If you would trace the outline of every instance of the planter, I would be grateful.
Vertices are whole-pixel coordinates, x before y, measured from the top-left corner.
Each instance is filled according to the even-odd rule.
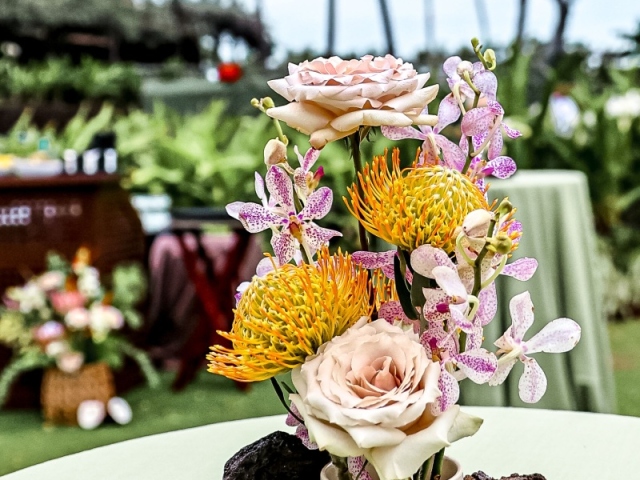
[[[115,396],[115,387],[111,370],[105,363],[96,363],[83,366],[76,374],[68,374],[54,368],[46,371],[42,380],[41,403],[45,421],[57,424],[77,425],[77,410],[80,403],[86,400],[97,400],[107,404],[108,400]]]
[[[444,458],[441,480],[463,480],[463,475],[461,466],[457,461],[446,456]],[[320,480],[338,480],[337,472],[334,466],[330,463],[325,466],[321,472]]]

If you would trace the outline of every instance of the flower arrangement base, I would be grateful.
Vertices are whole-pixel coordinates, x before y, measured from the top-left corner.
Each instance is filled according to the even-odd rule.
[[[307,449],[296,436],[281,431],[277,431],[260,439],[253,443],[244,447],[226,462],[223,475],[223,480],[279,480],[283,479],[292,480],[311,480],[319,478],[321,470],[330,460],[329,454],[323,451]]]
[[[57,424],[77,425],[77,412],[79,404],[86,400],[97,400],[106,403],[115,395],[115,388],[113,376],[110,367],[103,363],[87,364],[74,374],[69,374],[54,368],[46,370],[43,377],[41,393],[41,402],[45,421]]]
[[[455,460],[445,456],[444,459],[442,472],[440,480],[463,480],[463,476],[462,469],[459,463]],[[337,470],[333,464],[328,464],[323,469],[320,476],[320,480],[338,480]],[[464,477],[464,480],[468,480],[469,477]],[[487,476],[487,480],[491,480]]]
[[[528,475],[522,475],[515,473],[509,476],[504,476],[499,479],[495,479],[489,476],[481,471],[479,471],[474,474],[465,476],[463,480],[546,480],[546,477],[540,474],[536,473]]]

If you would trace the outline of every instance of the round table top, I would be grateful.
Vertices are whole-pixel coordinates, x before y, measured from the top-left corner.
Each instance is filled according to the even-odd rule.
[[[512,473],[541,473],[551,480],[593,479],[637,479],[640,471],[640,455],[636,454],[640,441],[640,418],[603,414],[512,408],[480,407],[464,407],[465,411],[484,418],[485,422],[476,435],[458,442],[446,450],[447,454],[459,460],[465,472],[470,473],[480,469],[493,476],[508,475]],[[292,431],[283,424],[285,416],[273,416],[222,423],[141,438],[94,449],[47,462],[4,476],[3,480],[31,480],[36,479],[59,480],[93,480],[134,479],[138,480],[221,479],[224,463],[239,449],[265,435],[277,430]]]

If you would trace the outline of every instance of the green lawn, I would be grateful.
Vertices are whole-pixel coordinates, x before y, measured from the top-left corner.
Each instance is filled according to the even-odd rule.
[[[129,425],[121,426],[111,423],[103,425],[92,431],[86,431],[73,427],[44,427],[39,411],[0,411],[0,476],[31,465],[72,453],[134,438],[153,434],[241,418],[264,416],[285,413],[269,381],[253,384],[249,392],[241,392],[227,379],[202,371],[195,382],[180,393],[173,393],[169,388],[173,375],[164,373],[162,388],[153,391],[141,386],[124,396],[130,402],[134,415],[133,420]]]
[[[640,416],[640,350],[638,346],[640,342],[640,319],[626,321],[622,323],[609,323],[609,330],[610,338],[614,360],[614,372],[616,385],[618,406],[617,413],[625,415]]]
[[[248,393],[238,391],[231,381],[202,371],[195,382],[182,392],[173,394],[169,389],[173,375],[163,373],[163,384],[161,390],[151,391],[145,387],[135,389],[125,396],[133,408],[135,420],[127,426],[108,424],[89,432],[69,427],[44,427],[38,411],[0,411],[0,475],[50,459],[107,444],[147,435],[234,419],[285,413],[269,382],[254,384]],[[640,319],[610,324],[609,329],[614,359],[619,414],[640,416],[640,350],[638,346],[640,339]]]

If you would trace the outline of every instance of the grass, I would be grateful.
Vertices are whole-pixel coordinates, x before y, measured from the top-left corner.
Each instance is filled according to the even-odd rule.
[[[609,323],[609,332],[613,355],[618,409],[617,413],[624,415],[640,416],[640,350],[638,346],[640,339],[640,318],[619,323]]]
[[[130,403],[134,413],[133,421],[128,425],[122,426],[111,423],[103,425],[92,431],[84,431],[75,427],[64,427],[44,426],[39,411],[0,410],[0,476],[50,459],[109,444],[148,435],[236,419],[286,413],[269,382],[255,383],[248,392],[240,392],[232,382],[224,378],[202,371],[194,382],[182,392],[174,393],[168,388],[173,378],[172,374],[163,374],[161,389],[153,391],[145,387],[136,388],[124,396]]]
[[[143,387],[134,390],[125,396],[133,408],[134,418],[132,423],[126,426],[106,424],[93,431],[84,431],[78,428],[43,426],[40,413],[36,411],[0,411],[0,475],[51,459],[108,444],[147,435],[235,419],[285,413],[268,381],[254,384],[248,393],[240,392],[230,381],[203,371],[187,389],[179,393],[173,393],[168,389],[172,379],[172,374],[163,374],[163,386],[155,392]],[[618,403],[618,414],[640,416],[640,350],[637,346],[640,339],[640,319],[609,324],[609,331],[614,357],[614,364]]]

